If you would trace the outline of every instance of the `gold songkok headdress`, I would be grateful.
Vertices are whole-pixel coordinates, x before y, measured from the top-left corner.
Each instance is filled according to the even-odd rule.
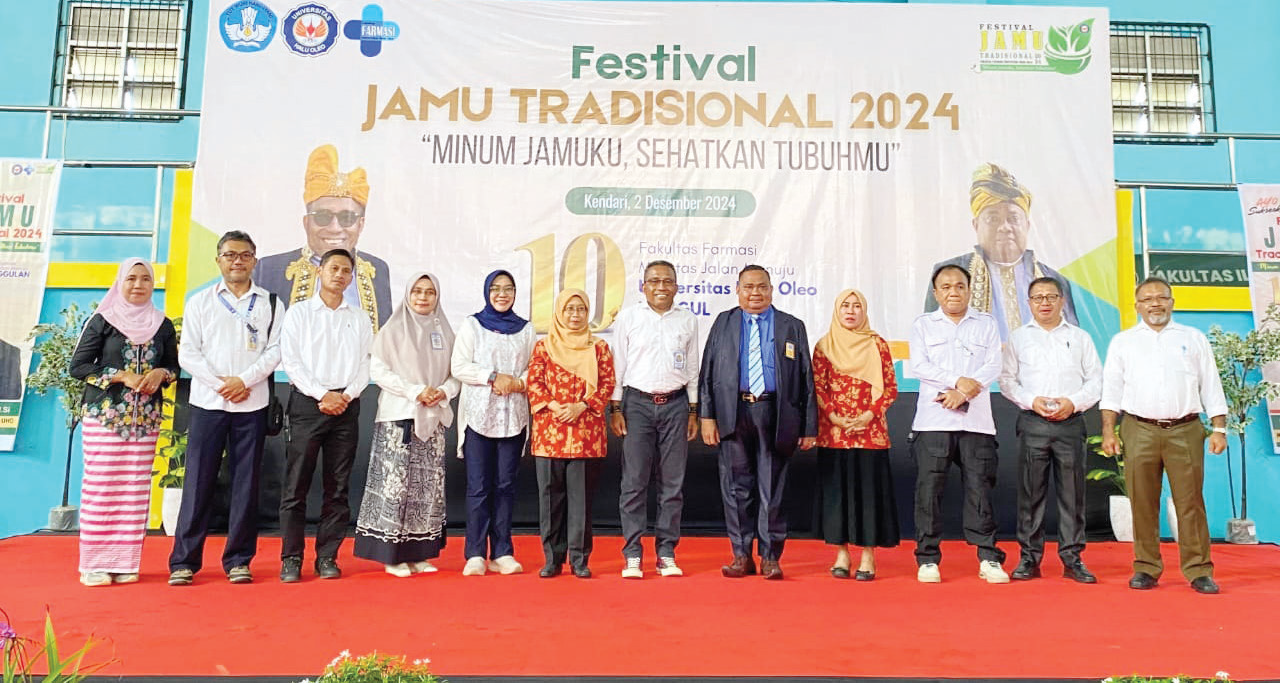
[[[970,196],[972,214],[976,217],[985,209],[1006,202],[1012,202],[1022,208],[1024,212],[1029,213],[1032,196],[1031,192],[1019,183],[1015,177],[1004,169],[990,162],[982,164],[973,174]]]
[[[363,206],[367,204],[369,186],[365,169],[357,168],[345,173],[338,172],[338,153],[336,147],[327,144],[316,148],[309,156],[305,174],[303,200],[308,204],[321,197],[350,197]]]

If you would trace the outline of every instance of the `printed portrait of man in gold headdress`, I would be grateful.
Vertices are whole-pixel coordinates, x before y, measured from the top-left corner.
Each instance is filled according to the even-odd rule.
[[[971,277],[971,307],[994,315],[998,323],[1002,340],[1007,338],[1010,331],[1032,320],[1027,295],[1030,282],[1041,276],[1053,277],[1061,283],[1065,302],[1063,314],[1070,323],[1078,324],[1069,282],[1061,274],[1037,260],[1033,251],[1026,248],[1031,222],[1030,218],[1032,195],[1011,173],[993,163],[983,163],[973,174],[970,194],[972,222],[978,240],[973,251],[935,264],[932,273],[942,266],[957,265],[969,270]],[[930,287],[925,298],[925,312],[936,310],[938,306]]]
[[[289,252],[267,256],[260,260],[253,275],[253,281],[290,304],[313,297],[319,287],[318,272],[321,255],[338,247],[356,254],[355,276],[344,294],[346,302],[367,312],[376,332],[391,314],[389,271],[387,264],[375,256],[357,250],[357,243],[365,225],[365,214],[370,188],[365,170],[359,167],[346,172],[339,171],[337,148],[332,145],[322,145],[310,153],[305,173],[303,196],[305,211],[301,218],[306,238],[305,246]]]

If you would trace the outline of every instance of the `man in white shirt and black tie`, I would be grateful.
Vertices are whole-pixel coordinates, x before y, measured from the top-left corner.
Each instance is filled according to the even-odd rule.
[[[1214,580],[1205,507],[1202,493],[1205,432],[1199,417],[1202,412],[1210,416],[1209,450],[1216,455],[1225,451],[1227,406],[1213,352],[1203,332],[1172,321],[1174,300],[1168,281],[1150,276],[1137,286],[1135,307],[1141,319],[1135,326],[1116,335],[1110,344],[1104,366],[1101,402],[1103,451],[1118,456],[1123,448],[1126,485],[1133,509],[1135,569],[1129,587],[1142,590],[1155,588],[1163,568],[1159,546],[1159,504],[1162,488],[1162,474],[1167,474],[1178,521],[1181,571],[1195,591],[1212,595],[1220,591]],[[1125,413],[1117,439],[1115,427],[1119,413]]]
[[[280,361],[279,338],[281,331],[274,302],[266,290],[252,282],[250,275],[256,262],[256,247],[249,234],[232,230],[218,240],[216,262],[223,277],[216,283],[192,296],[186,305],[179,357],[180,366],[192,376],[186,461],[182,503],[169,562],[171,586],[189,585],[195,572],[201,568],[217,478],[225,448],[231,480],[228,532],[222,558],[223,568],[232,584],[252,582],[249,565],[256,553],[258,486],[264,447],[269,396],[268,379]]]
[[[1017,535],[1021,550],[1020,562],[1010,576],[1016,581],[1041,577],[1040,563],[1044,553],[1044,511],[1049,478],[1052,471],[1058,504],[1058,553],[1063,565],[1063,576],[1081,583],[1097,583],[1080,558],[1085,545],[1085,467],[1087,454],[1084,412],[1098,402],[1101,392],[1102,365],[1091,337],[1063,317],[1064,293],[1061,284],[1052,277],[1040,277],[1029,283],[1028,298],[1033,321],[1012,330],[1005,345],[999,385],[1004,396],[1024,411],[1018,418],[1019,478],[1017,505]]]
[[[697,434],[697,379],[700,366],[697,317],[689,311],[674,305],[678,279],[673,265],[666,261],[653,261],[645,267],[642,289],[646,300],[622,311],[616,320],[613,344],[617,383],[612,402],[611,430],[623,440],[620,517],[624,542],[623,553],[626,564],[622,572],[623,578],[643,578],[641,538],[647,526],[647,501],[650,483],[656,476],[658,513],[655,523],[655,546],[658,572],[663,576],[680,576],[683,572],[675,562],[675,549],[679,541],[688,444]]]
[[[991,409],[989,387],[998,378],[1001,365],[1001,340],[994,317],[970,307],[969,271],[957,265],[943,265],[934,272],[932,283],[939,309],[916,317],[909,335],[910,371],[921,382],[910,442],[917,465],[915,504],[917,579],[923,583],[940,583],[941,504],[950,465],[955,462],[961,470],[964,494],[963,523],[965,541],[978,548],[979,577],[990,583],[1007,583],[1010,579],[1001,566],[1006,554],[996,546],[996,528],[992,500],[997,471],[996,432]]]
[[[350,520],[348,486],[358,442],[359,397],[369,382],[369,358],[373,335],[370,317],[344,300],[343,294],[353,275],[355,260],[350,251],[335,248],[322,256],[320,266],[320,288],[316,296],[293,304],[285,316],[280,344],[283,366],[294,388],[288,404],[289,430],[280,514],[282,541],[281,582],[298,582],[301,577],[307,494],[322,450],[323,505],[316,537],[315,573],[321,578],[336,579],[342,575],[335,559]]]

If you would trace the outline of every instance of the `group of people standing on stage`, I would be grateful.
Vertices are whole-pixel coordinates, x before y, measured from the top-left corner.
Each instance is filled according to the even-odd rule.
[[[230,526],[221,565],[232,583],[252,582],[249,564],[256,551],[258,480],[268,422],[269,378],[278,364],[289,375],[288,432],[281,502],[281,581],[302,580],[306,498],[317,466],[322,470],[323,502],[315,543],[314,573],[324,579],[342,576],[336,558],[350,519],[348,484],[359,439],[360,396],[370,379],[381,388],[367,483],[356,525],[355,552],[400,577],[430,571],[445,542],[445,433],[456,416],[459,454],[465,460],[467,509],[464,575],[521,573],[511,538],[516,475],[526,443],[535,457],[544,563],[538,575],[591,577],[593,497],[606,451],[606,424],[623,442],[620,506],[625,578],[642,578],[649,487],[657,496],[654,567],[662,577],[683,574],[676,561],[688,443],[698,435],[719,452],[719,479],[732,555],[723,576],[779,579],[788,526],[782,504],[793,453],[819,447],[821,534],[837,550],[830,574],[865,581],[876,577],[874,549],[899,543],[886,413],[898,393],[890,347],[869,325],[867,298],[852,288],[836,296],[829,331],[811,348],[803,321],[774,307],[769,272],[750,264],[738,274],[736,307],[718,314],[701,349],[695,315],[676,305],[676,268],[663,260],[646,265],[642,286],[645,299],[619,312],[612,346],[591,333],[589,295],[569,288],[556,298],[552,330],[542,339],[513,309],[517,289],[512,273],[497,269],[484,279],[484,307],[454,329],[440,306],[441,282],[425,271],[411,276],[403,299],[375,337],[369,316],[343,298],[357,264],[351,251],[336,248],[321,255],[316,295],[286,308],[251,279],[257,250],[249,235],[233,230],[218,240],[216,260],[223,277],[187,302],[181,348],[173,325],[151,302],[154,272],[142,259],[129,259],[80,338],[70,372],[86,382],[80,580],[90,586],[137,581],[155,441],[161,419],[161,388],[175,380],[180,367],[193,376],[184,498],[169,564],[171,585],[188,585],[200,569],[220,460],[226,451],[232,479]],[[1097,580],[1084,565],[1084,410],[1101,403],[1105,451],[1120,451],[1114,427],[1120,414],[1137,543],[1131,588],[1154,588],[1159,577],[1158,512],[1161,473],[1168,471],[1180,522],[1183,573],[1198,592],[1215,593],[1202,494],[1204,439],[1199,413],[1212,416],[1211,452],[1225,449],[1225,400],[1205,335],[1171,321],[1172,291],[1164,280],[1146,279],[1136,291],[1140,324],[1115,336],[1104,367],[1088,334],[1063,318],[1063,284],[1051,277],[1036,278],[1027,289],[1034,320],[1012,331],[1004,345],[993,317],[970,307],[970,273],[960,265],[942,265],[930,281],[939,308],[916,318],[910,333],[910,369],[921,385],[909,442],[916,465],[915,509],[917,580],[940,582],[941,500],[950,464],[963,473],[965,541],[977,548],[980,579],[1007,583],[991,501],[997,467],[990,389],[995,382],[1019,408],[1018,535],[1021,554],[1012,579],[1040,577],[1046,487],[1052,473],[1059,498],[1059,554],[1067,577],[1086,584]]]

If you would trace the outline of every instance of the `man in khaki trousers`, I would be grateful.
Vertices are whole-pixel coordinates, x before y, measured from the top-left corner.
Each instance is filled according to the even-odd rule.
[[[1104,365],[1101,407],[1104,453],[1118,455],[1123,441],[1126,483],[1133,508],[1135,562],[1130,588],[1142,590],[1155,588],[1163,568],[1159,548],[1159,508],[1163,473],[1167,472],[1178,519],[1181,571],[1196,592],[1210,594],[1220,592],[1214,581],[1205,508],[1202,492],[1205,433],[1199,417],[1202,412],[1210,416],[1212,427],[1208,449],[1215,455],[1225,451],[1227,406],[1212,350],[1203,332],[1171,321],[1174,301],[1169,283],[1161,278],[1148,278],[1138,285],[1135,297],[1140,323],[1112,338]],[[1125,413],[1118,440],[1114,428],[1120,412]]]

